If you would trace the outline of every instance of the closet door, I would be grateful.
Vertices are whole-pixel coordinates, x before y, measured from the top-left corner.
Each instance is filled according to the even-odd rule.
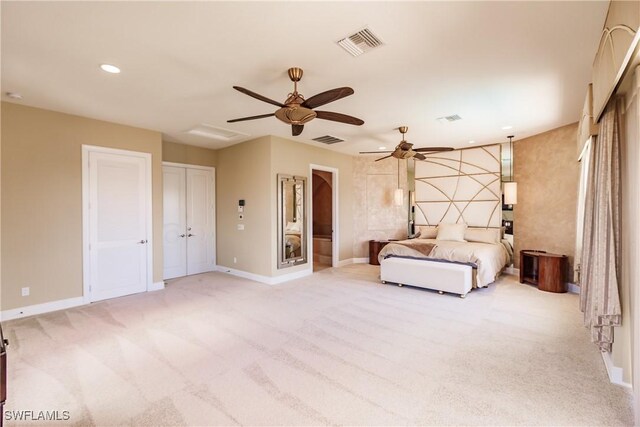
[[[210,271],[214,270],[214,203],[213,199],[214,187],[213,171],[209,170],[186,168],[186,194],[187,271],[188,275]]]
[[[163,228],[164,280],[187,275],[186,198],[186,169],[182,167],[163,166]]]

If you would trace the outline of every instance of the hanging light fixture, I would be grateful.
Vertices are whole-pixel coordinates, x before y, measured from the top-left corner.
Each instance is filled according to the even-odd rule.
[[[400,187],[400,159],[398,159],[398,178],[397,182],[398,186],[397,188],[394,192],[394,204],[397,206],[402,206],[403,204],[404,194],[403,196],[403,191]]]
[[[510,149],[509,148],[510,166],[510,170],[509,181],[503,184],[504,204],[509,205],[513,205],[517,203],[517,183],[513,181],[513,164],[514,160],[513,149],[513,140],[514,135],[508,136]]]

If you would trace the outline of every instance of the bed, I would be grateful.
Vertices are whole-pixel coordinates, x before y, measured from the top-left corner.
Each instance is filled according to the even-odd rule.
[[[508,241],[499,239],[495,243],[464,241],[453,241],[431,238],[406,240],[389,243],[379,252],[379,260],[381,267],[381,279],[383,283],[387,282],[433,289],[441,293],[448,292],[465,297],[472,288],[489,286],[497,278],[506,266],[511,264],[513,251]]]

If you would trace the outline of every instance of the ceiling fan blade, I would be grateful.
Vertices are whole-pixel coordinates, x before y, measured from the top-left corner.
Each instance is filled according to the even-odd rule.
[[[353,94],[354,90],[349,87],[340,87],[323,92],[313,96],[304,101],[301,105],[307,108],[313,109],[326,104],[340,99]]]
[[[388,155],[388,156],[383,157],[375,160],[375,162],[391,157],[392,157],[392,155]]]
[[[244,117],[245,118],[232,119],[227,121],[228,123],[232,123],[236,122],[243,121],[258,119],[269,117],[271,117],[275,115],[275,113],[269,113],[271,114],[266,114],[254,116]]]
[[[292,124],[292,134],[293,136],[297,136],[301,134],[304,128],[304,125],[298,125]]]
[[[284,104],[281,103],[270,99],[247,89],[237,86],[233,86],[233,88],[247,95],[267,103],[280,107],[284,107]]]
[[[376,154],[387,153],[391,153],[394,151],[386,151],[378,150],[378,151],[360,152],[358,153],[361,154]]]
[[[418,160],[425,160],[426,158],[426,156],[420,153],[416,153],[418,152],[414,153],[413,157]]]
[[[355,117],[339,113],[324,111],[315,111],[316,115],[316,118],[344,123],[354,125],[360,126],[360,125],[364,124],[364,121]]]
[[[423,148],[414,148],[413,150],[417,152],[439,152],[452,151],[455,149],[451,147],[425,147]]]

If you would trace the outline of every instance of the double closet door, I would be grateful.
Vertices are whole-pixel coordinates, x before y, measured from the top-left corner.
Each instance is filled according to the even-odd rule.
[[[169,165],[163,165],[163,202],[164,222],[163,227],[164,279],[168,279],[206,272],[215,270],[215,223],[214,170],[210,168],[204,168]]]

